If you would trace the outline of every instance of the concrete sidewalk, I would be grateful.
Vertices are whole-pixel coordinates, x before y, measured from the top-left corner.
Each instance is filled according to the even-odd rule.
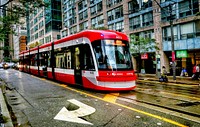
[[[0,119],[0,127],[13,127],[13,124],[11,119],[10,114],[7,107],[6,102],[4,98],[3,92],[5,89],[4,84],[5,86],[4,82],[2,82],[1,78],[0,80],[0,115],[2,115],[2,117]],[[4,123],[1,123],[2,121],[3,122],[3,116],[6,120],[6,122]]]
[[[168,82],[166,84],[170,85],[170,84],[185,85],[200,86],[200,80],[192,80],[192,78],[190,77],[186,77],[176,76],[176,80],[173,80],[173,76],[167,76],[168,78]],[[154,74],[139,74],[138,79],[137,81],[140,82],[144,82],[148,81],[154,83],[166,83],[164,82],[159,82],[159,78]]]

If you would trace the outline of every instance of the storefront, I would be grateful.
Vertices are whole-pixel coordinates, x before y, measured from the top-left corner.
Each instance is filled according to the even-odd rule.
[[[198,50],[177,50],[176,53],[176,75],[179,76],[180,76],[182,68],[186,68],[187,71],[189,76],[193,75],[192,74],[192,69],[195,64],[200,64],[200,51]],[[168,51],[164,53],[167,55],[169,61],[170,69],[169,67],[170,73],[170,75],[173,75],[172,66],[172,58],[171,53],[172,52]]]
[[[137,64],[136,62],[137,66],[136,70],[141,73],[151,74],[155,74],[156,72],[156,62],[155,53],[144,53],[146,54],[141,54],[135,57],[134,57],[137,62]]]

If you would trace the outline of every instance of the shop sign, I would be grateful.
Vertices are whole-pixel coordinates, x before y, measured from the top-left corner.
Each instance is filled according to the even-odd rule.
[[[141,55],[141,59],[148,59],[148,54],[146,53],[142,54]]]
[[[182,50],[180,51],[176,51],[176,54],[177,58],[186,58],[188,55],[187,50]]]

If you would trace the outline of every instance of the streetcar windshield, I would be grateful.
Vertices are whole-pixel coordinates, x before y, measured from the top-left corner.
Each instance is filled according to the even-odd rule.
[[[110,69],[115,70],[126,70],[133,69],[131,60],[131,56],[130,56],[128,43],[127,41],[117,40],[99,40],[92,43],[94,50],[95,55],[99,71],[100,70]]]

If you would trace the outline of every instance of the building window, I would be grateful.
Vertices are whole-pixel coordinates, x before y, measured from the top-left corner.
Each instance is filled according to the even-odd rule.
[[[42,31],[39,31],[39,37],[45,36],[44,35],[44,30],[40,30]]]
[[[117,22],[116,24],[115,22],[115,27],[116,29],[114,30],[121,32],[125,31],[124,30],[124,22]]]
[[[130,14],[133,13],[140,11],[139,10],[139,2],[138,4],[137,0],[133,0],[129,2],[128,5],[128,9]]]
[[[134,17],[129,20],[129,24],[130,30],[133,30],[140,27],[140,16],[135,16],[137,17]]]
[[[34,20],[34,24],[36,24],[38,22],[38,18],[37,16]]]
[[[94,6],[90,8],[90,12],[91,16],[95,15],[97,13],[96,8],[96,6]]]
[[[194,38],[194,28],[193,23],[188,23],[186,24],[180,25],[181,30],[180,28],[181,34],[181,39],[185,39]]]
[[[119,6],[121,7],[115,9],[115,19],[117,19],[123,17],[123,6]]]
[[[107,12],[108,17],[108,21],[110,21],[123,17],[123,6],[121,6],[119,7]]]
[[[36,32],[38,30],[38,26],[37,24],[34,28],[34,32]]]
[[[41,29],[44,25],[44,21],[41,21],[39,24],[39,29]]]
[[[119,22],[115,23],[108,25],[108,29],[111,30],[117,30],[115,31],[123,32],[124,30],[124,22]]]
[[[142,0],[141,6],[142,10],[146,9],[147,8],[152,7],[152,0]]]
[[[114,5],[118,4],[122,2],[122,0],[106,0],[106,7],[108,8],[113,6]]]
[[[97,28],[101,25],[105,24],[104,23],[103,20],[104,22],[103,15],[99,15],[101,16],[98,16],[94,18],[91,19],[92,25],[92,27]]]
[[[88,22],[82,22],[84,23],[80,23],[79,26],[79,31],[81,31],[87,29],[88,29]]]
[[[45,38],[45,43],[51,42],[51,35],[50,35],[46,37]]]
[[[166,41],[171,41],[171,28],[169,27],[165,27],[163,30],[163,40]],[[174,40],[178,40],[178,26],[174,26],[173,28]]]
[[[35,34],[35,39],[39,38],[38,37],[38,33]]]
[[[84,19],[88,18],[88,14],[87,10],[84,11],[79,14],[79,21],[83,20]]]
[[[97,6],[97,12],[101,12],[103,8],[102,5],[102,1],[98,3]]]
[[[69,21],[69,26],[70,26],[76,23],[76,17],[72,17],[74,18],[70,18]]]
[[[78,3],[78,11],[80,11],[84,9],[85,8],[87,8],[87,0],[84,0]]]
[[[200,37],[200,20],[197,20],[195,23],[196,36],[196,37]]]
[[[142,22],[143,26],[148,26],[153,25],[153,12],[148,13],[142,15],[143,21],[142,19],[143,22],[143,24]]]
[[[74,34],[77,33],[77,27],[75,26],[69,29],[70,34]]]
[[[172,12],[169,11],[171,11],[169,7],[169,6],[165,7],[164,6],[161,10],[161,20],[164,21],[169,21],[175,19],[176,19],[176,6],[174,3],[172,6]],[[170,13],[172,13],[172,16],[170,16]]]
[[[192,0],[194,1],[186,0],[188,1],[185,0],[181,2],[180,1],[178,8],[179,6],[179,12],[180,18],[183,17],[187,17],[187,16],[196,14],[199,10],[198,4],[198,0]]]
[[[112,10],[107,13],[108,17],[108,21],[110,21],[114,20],[114,10]]]

